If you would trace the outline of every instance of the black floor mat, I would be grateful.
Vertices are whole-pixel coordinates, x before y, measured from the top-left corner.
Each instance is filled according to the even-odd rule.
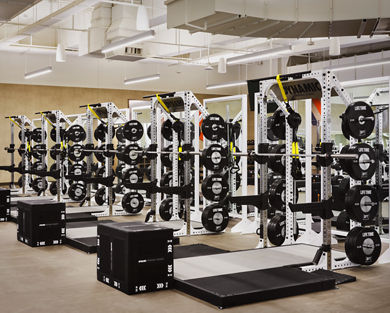
[[[191,257],[209,255],[229,252],[231,252],[226,250],[220,249],[203,244],[194,244],[192,245],[178,246],[174,248],[174,257],[175,259]]]
[[[208,302],[221,308],[230,307],[250,303],[280,298],[335,288],[335,279],[330,277],[304,272],[297,268],[285,267],[278,267],[269,269],[252,271],[186,280],[182,280],[175,278],[175,288],[190,295]]]
[[[321,269],[313,272],[312,273],[319,276],[324,277],[334,278],[336,281],[336,285],[352,282],[356,281],[356,277],[344,274],[338,273],[334,271],[323,270]]]
[[[100,220],[96,221],[85,221],[71,222],[67,222],[66,224],[66,228],[78,228],[93,227],[98,225],[99,224],[108,223],[112,223],[115,221],[111,220]]]
[[[70,213],[66,214],[66,222],[69,223],[78,222],[93,221],[97,221],[97,217],[92,215],[89,213]]]
[[[97,237],[87,237],[83,238],[66,238],[64,243],[74,248],[78,249],[87,253],[96,253],[97,251]]]

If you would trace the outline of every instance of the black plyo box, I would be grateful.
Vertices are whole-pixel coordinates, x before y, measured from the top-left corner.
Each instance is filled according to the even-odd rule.
[[[0,189],[0,222],[8,221],[10,217],[10,212],[11,202],[10,191],[9,189],[1,188]]]
[[[172,288],[173,279],[173,229],[162,227],[137,222],[129,223],[118,223],[102,224],[98,225],[97,250],[97,279],[106,284],[118,289],[127,294],[134,294]]]
[[[17,234],[17,239],[22,242],[32,247],[62,244],[65,238],[66,233],[65,210],[65,203],[46,200],[24,200],[17,202],[18,210],[18,217],[17,221],[18,225]]]

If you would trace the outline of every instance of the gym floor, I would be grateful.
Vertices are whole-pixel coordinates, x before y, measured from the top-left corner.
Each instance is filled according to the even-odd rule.
[[[56,246],[33,248],[16,241],[16,225],[12,223],[0,223],[1,252],[0,257],[0,312],[22,313],[65,312],[105,312],[170,312],[216,312],[220,310],[213,306],[175,290],[169,290],[129,296],[96,280],[96,254],[90,255],[67,246]],[[268,312],[342,312],[386,312],[390,304],[390,264],[342,270],[342,273],[357,276],[357,282],[341,285],[338,289],[241,306],[223,310],[230,312]],[[241,235],[227,232],[222,234],[181,238],[181,245],[200,243],[231,251],[235,250],[250,249],[256,246],[257,240],[256,235]],[[131,221],[143,219],[143,215],[136,217],[118,217],[110,218],[119,221]]]

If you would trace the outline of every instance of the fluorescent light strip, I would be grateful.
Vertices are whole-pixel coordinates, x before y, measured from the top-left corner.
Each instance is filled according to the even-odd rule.
[[[335,72],[340,71],[352,69],[367,67],[386,64],[389,63],[390,63],[390,58],[386,58],[382,59],[374,60],[358,63],[348,64],[343,64],[330,67],[329,69]]]
[[[207,89],[214,89],[230,87],[238,86],[247,85],[247,81],[231,81],[233,82],[229,82],[218,84],[207,85],[206,88]]]
[[[152,75],[140,77],[129,79],[124,80],[124,84],[127,85],[142,82],[154,80],[160,79],[160,74],[155,74],[153,75]]]
[[[253,61],[279,56],[279,54],[288,53],[286,52],[291,52],[291,47],[285,48],[287,47],[282,47],[278,48],[270,49],[254,53],[252,53],[227,59],[227,64],[229,65],[241,63],[247,63],[251,61]]]
[[[33,78],[39,76],[46,74],[51,73],[53,69],[52,70],[52,66],[48,66],[31,72],[25,73],[24,78],[27,79]]]
[[[341,85],[346,88],[351,87],[367,86],[372,85],[376,85],[389,84],[390,82],[390,76],[384,76],[380,77],[376,77],[363,79],[346,81],[340,82]]]
[[[123,47],[127,46],[150,39],[154,38],[155,34],[155,30],[151,30],[136,35],[131,37],[116,41],[105,46],[101,49],[101,53],[106,53],[117,49]]]

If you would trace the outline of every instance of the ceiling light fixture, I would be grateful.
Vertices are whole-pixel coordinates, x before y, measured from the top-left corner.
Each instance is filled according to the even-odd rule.
[[[270,57],[274,57],[279,56],[279,55],[284,53],[291,52],[291,47],[279,47],[281,48],[277,48],[265,50],[259,52],[247,54],[235,57],[229,58],[226,61],[228,65],[236,64],[241,63],[248,63],[252,61],[255,61],[269,58]]]
[[[56,51],[56,62],[65,62],[66,60],[65,50],[63,45],[59,43],[57,46]]]
[[[53,71],[52,66],[48,66],[31,72],[25,73],[24,78],[27,79],[33,78],[39,76],[50,73]]]
[[[206,89],[211,90],[209,89],[214,89],[230,87],[239,86],[247,85],[247,81],[230,81],[232,82],[228,82],[217,84],[206,85]]]
[[[150,30],[136,35],[134,36],[113,42],[103,47],[101,50],[102,53],[106,53],[117,49],[123,47],[127,46],[154,38],[155,34],[154,30]]]
[[[359,63],[343,64],[338,65],[334,66],[331,66],[329,69],[335,72],[340,71],[352,69],[368,67],[373,66],[386,64],[390,63],[390,56],[389,58],[377,59]]]
[[[126,85],[143,82],[160,79],[160,74],[155,74],[153,75],[152,75],[140,77],[135,78],[127,79],[124,80],[124,84]]]

